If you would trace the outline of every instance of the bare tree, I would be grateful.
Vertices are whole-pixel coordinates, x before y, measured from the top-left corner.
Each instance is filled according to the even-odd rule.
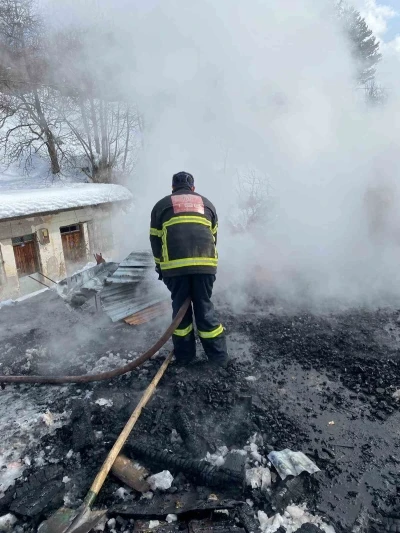
[[[92,182],[113,182],[132,172],[137,153],[140,148],[142,120],[135,105],[125,100],[119,92],[117,76],[110,75],[109,66],[93,60],[88,52],[91,43],[90,38],[97,32],[92,28],[71,29],[64,31],[45,31],[44,25],[35,12],[35,0],[1,0],[0,5],[0,148],[3,162],[8,164],[25,162],[27,167],[35,154],[49,158],[51,171],[55,175],[65,172],[83,172]],[[102,42],[111,39],[109,35],[101,36]]]
[[[86,32],[70,30],[62,34],[58,33],[52,47],[58,60],[57,78],[63,80],[67,88],[62,95],[61,115],[66,126],[72,134],[69,140],[70,153],[69,158],[70,163],[84,172],[89,179],[98,182],[109,182],[132,171],[136,153],[139,148],[140,140],[141,118],[136,107],[123,99],[111,82],[105,82],[106,74],[95,69],[92,62],[86,57],[87,44],[84,37],[93,30],[89,28]]]
[[[121,175],[129,174],[133,168],[136,153],[139,148],[138,142],[139,136],[139,114],[132,106],[125,102],[108,102],[101,99],[87,97],[81,94],[74,98],[64,99],[64,105],[61,111],[63,121],[70,131],[68,149],[63,153],[69,162],[71,168],[80,169],[91,181],[100,182],[112,182]]]
[[[367,102],[373,105],[378,105],[386,103],[389,95],[386,89],[380,85],[374,80],[372,80],[365,85],[364,89],[366,94]]]
[[[43,28],[39,18],[35,16],[32,0],[3,0],[0,4],[0,42],[3,52],[0,59],[0,127],[3,134],[0,138],[0,144],[8,163],[31,157],[32,153],[40,153],[44,148],[49,156],[52,174],[58,174],[60,170],[59,156],[56,136],[54,132],[57,128],[58,117],[50,113],[47,103],[55,98],[54,90],[48,84],[48,70],[42,44]]]
[[[237,203],[236,213],[232,216],[230,221],[231,227],[234,232],[240,232],[249,230],[256,226],[266,225],[271,219],[275,201],[269,177],[252,167],[242,169],[237,170],[237,187],[236,189]]]

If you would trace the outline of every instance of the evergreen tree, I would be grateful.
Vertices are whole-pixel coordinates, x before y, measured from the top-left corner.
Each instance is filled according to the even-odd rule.
[[[360,84],[364,85],[374,80],[377,65],[382,56],[379,51],[379,42],[374,35],[372,31],[368,26],[365,20],[357,10],[340,0],[337,5],[339,17],[343,24],[345,33],[351,47],[352,54],[357,64],[357,80]]]

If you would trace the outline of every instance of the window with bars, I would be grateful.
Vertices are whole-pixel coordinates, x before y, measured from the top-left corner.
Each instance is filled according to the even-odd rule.
[[[12,245],[15,246],[20,246],[25,244],[29,242],[33,242],[34,240],[34,234],[30,234],[24,236],[12,238]]]
[[[63,234],[67,234],[79,232],[81,231],[80,225],[78,224],[74,225],[66,226],[64,227],[60,227],[60,233]]]

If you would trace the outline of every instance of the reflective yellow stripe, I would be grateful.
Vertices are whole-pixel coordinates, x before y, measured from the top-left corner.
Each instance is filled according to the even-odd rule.
[[[218,336],[223,333],[224,329],[222,325],[219,325],[218,327],[213,330],[209,332],[203,332],[198,330],[198,333],[201,338],[208,339],[214,338]]]
[[[188,258],[176,260],[161,262],[160,265],[162,270],[169,269],[179,268],[191,266],[203,266],[218,267],[218,258],[213,258],[197,257],[195,258]]]
[[[154,228],[150,228],[150,235],[153,236],[162,237],[163,232],[162,230],[158,230]]]
[[[163,228],[165,228],[172,225],[183,223],[196,223],[201,224],[207,226],[211,228],[211,221],[205,218],[197,216],[181,216],[172,218],[168,221],[163,223]]]
[[[200,224],[209,228],[212,233],[211,225],[213,224],[208,219],[197,216],[177,216],[163,223],[162,227],[162,231],[154,230],[158,232],[157,236],[160,236],[162,240],[162,256],[161,269],[167,269],[178,268],[186,266],[206,266],[217,267],[217,254],[215,258],[191,258],[169,261],[167,237],[167,228],[170,226],[183,223],[189,223]]]
[[[173,334],[177,336],[183,337],[189,334],[193,329],[193,324],[190,324],[187,328],[183,329],[176,329]]]
[[[212,229],[212,233],[215,235],[217,233],[218,229],[218,222]]]
[[[160,262],[161,262],[159,258],[154,257],[154,260],[156,264],[160,264]]]
[[[162,255],[163,261],[168,261],[169,259],[167,241],[167,232],[165,228],[164,227],[162,234]]]

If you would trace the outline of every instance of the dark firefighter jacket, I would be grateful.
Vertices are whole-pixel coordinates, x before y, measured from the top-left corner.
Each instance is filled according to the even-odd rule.
[[[216,274],[218,258],[216,247],[218,222],[215,207],[208,199],[192,191],[189,186],[182,186],[158,202],[154,207],[151,214],[150,240],[156,265],[160,268],[163,278],[189,274]]]

